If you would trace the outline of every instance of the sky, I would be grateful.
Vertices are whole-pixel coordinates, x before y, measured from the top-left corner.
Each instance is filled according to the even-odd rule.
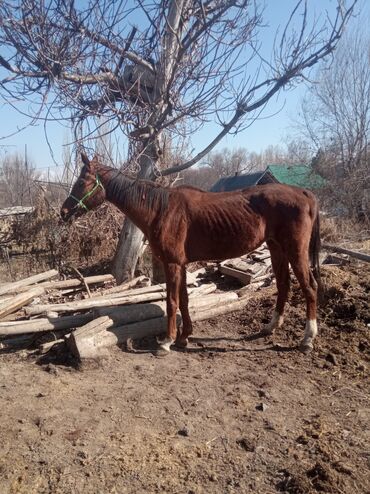
[[[7,106],[0,100],[1,117],[0,122],[0,158],[6,153],[12,153],[17,152],[24,155],[26,146],[28,159],[38,168],[46,174],[49,170],[62,169],[62,161],[63,146],[69,137],[68,129],[58,123],[48,124],[47,133],[52,153],[46,140],[43,122],[32,126],[27,126],[28,120],[13,108]],[[234,148],[243,147],[250,151],[260,152],[270,145],[284,145],[287,136],[294,133],[294,120],[299,110],[300,102],[306,90],[305,83],[288,91],[281,92],[278,97],[272,98],[259,119],[248,128],[236,135],[226,136],[218,145],[216,149],[225,147]],[[297,0],[266,0],[265,19],[269,27],[263,31],[264,35],[263,41],[267,46],[271,46],[277,28],[283,26],[295,5]],[[210,123],[192,139],[193,155],[200,151],[209,140],[217,135],[218,130],[214,124]],[[336,3],[334,0],[308,0],[308,6],[311,14],[326,16],[326,11],[332,13]],[[365,14],[365,18],[369,19],[370,1],[364,0],[360,7]],[[27,127],[18,133],[16,129]]]

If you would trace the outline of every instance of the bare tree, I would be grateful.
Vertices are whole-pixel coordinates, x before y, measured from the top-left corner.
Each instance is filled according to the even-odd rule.
[[[4,187],[1,199],[1,206],[5,207],[18,206],[28,206],[32,205],[36,195],[36,190],[33,181],[38,178],[39,174],[35,168],[35,166],[23,157],[17,154],[11,154],[4,157],[0,163],[0,181]]]
[[[302,104],[301,121],[301,129],[316,156],[313,163],[328,180],[331,202],[335,207],[353,214],[365,212],[364,202],[370,191],[370,37],[368,32],[359,25],[356,30],[352,30],[343,37],[330,67],[322,67],[317,74],[317,83],[311,86]]]
[[[202,160],[201,166],[188,169],[182,172],[182,183],[199,187],[208,190],[219,178],[239,174],[243,174],[251,172],[254,168],[249,159],[249,154],[245,148],[240,148],[232,150],[224,148],[219,151],[212,152]]]
[[[333,51],[353,10],[356,0],[345,2],[338,0],[333,18],[314,18],[308,14],[307,1],[300,0],[287,19],[287,23],[271,49],[271,57],[266,58],[260,30],[264,25],[262,3],[254,0],[140,0],[136,2],[109,0],[88,0],[77,7],[75,0],[1,0],[0,5],[0,63],[4,76],[0,83],[1,94],[12,106],[17,99],[28,100],[34,109],[32,119],[71,119],[79,141],[96,136],[102,118],[129,138],[129,159],[138,164],[140,177],[153,179],[159,173],[164,135],[169,134],[174,143],[193,133],[211,119],[219,123],[219,130],[197,155],[162,171],[166,175],[179,172],[198,162],[229,132],[237,132],[251,124],[271,98],[282,89],[302,80],[306,71]],[[126,221],[114,262],[114,272],[119,281],[132,275],[143,234]]]
[[[250,162],[248,153],[245,148],[240,148],[232,150],[225,148],[223,150],[211,153],[207,158],[206,163],[215,170],[217,177],[218,178],[238,174],[247,173],[253,170],[253,166]]]

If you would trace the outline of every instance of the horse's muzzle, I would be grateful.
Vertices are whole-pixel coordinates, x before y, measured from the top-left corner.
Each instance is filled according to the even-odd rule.
[[[62,208],[60,212],[61,219],[66,222],[73,214],[73,210],[70,210],[66,208]]]

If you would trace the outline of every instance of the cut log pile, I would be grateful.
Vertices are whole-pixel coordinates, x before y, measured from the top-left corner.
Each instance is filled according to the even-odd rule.
[[[123,343],[127,340],[162,334],[166,329],[166,284],[152,285],[149,278],[142,276],[120,286],[115,286],[115,281],[112,275],[82,277],[62,280],[56,270],[49,271],[11,283],[0,284],[0,349],[8,350],[26,347],[32,343],[38,342],[40,352],[47,352],[56,345],[67,347],[72,354],[80,359],[97,357],[110,346]],[[187,275],[190,314],[193,321],[199,321],[243,308],[254,291],[271,283],[273,278],[270,253],[265,244],[257,250],[245,256],[235,259],[229,259],[218,264],[218,268],[223,276],[236,278],[245,286],[237,291],[217,292],[215,283],[204,281],[205,267]],[[369,260],[369,255],[331,246],[324,246],[327,250],[337,252],[339,256],[350,256],[365,262]],[[177,325],[181,326],[181,317],[179,313]],[[212,269],[217,269],[217,265],[212,263]]]
[[[166,288],[164,284],[152,285],[150,279],[142,276],[120,286],[115,286],[112,275],[94,276],[77,279],[60,280],[56,269],[41,274],[15,282],[0,285],[0,348],[12,349],[28,345],[43,338],[39,346],[40,353],[49,351],[55,345],[67,345],[71,353],[80,359],[97,357],[109,346],[123,343],[127,340],[162,334],[166,329]],[[242,308],[246,303],[246,297],[241,297],[235,292],[215,293],[217,286],[213,283],[200,281],[199,277],[205,274],[205,268],[187,275],[189,302],[189,308],[193,321],[197,321]],[[178,325],[181,326],[181,316],[178,315]],[[89,293],[86,292],[86,286],[90,286]]]

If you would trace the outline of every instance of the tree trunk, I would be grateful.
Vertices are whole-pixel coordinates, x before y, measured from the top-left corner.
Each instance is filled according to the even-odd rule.
[[[181,16],[188,0],[171,0],[167,22],[167,31],[164,37],[161,56],[157,69],[156,79],[154,84],[158,95],[153,111],[147,122],[146,128],[153,129],[153,134],[148,137],[143,137],[143,149],[139,156],[140,171],[137,177],[152,180],[155,178],[154,167],[159,158],[159,154],[161,138],[161,132],[154,131],[158,126],[158,119],[160,120],[164,109],[168,107],[168,102],[166,97],[166,93],[168,86],[177,58],[178,51],[180,46],[181,33],[186,23],[181,23]],[[113,263],[112,271],[116,279],[119,284],[133,277],[138,258],[143,242],[143,235],[127,218],[120,236],[119,242]],[[140,138],[140,129],[137,129],[136,136]]]
[[[143,234],[127,217],[122,229],[112,265],[112,273],[119,284],[132,279],[134,276],[136,266],[138,259],[138,254],[141,249],[143,242]]]
[[[139,256],[143,248],[144,236],[140,229],[135,225],[126,217],[123,227],[121,231],[119,240],[112,264],[112,272],[118,284],[131,280],[134,276],[135,270]],[[137,178],[153,180],[154,176],[154,166],[158,159],[158,144],[159,137],[157,136],[151,143],[146,146],[145,152],[141,153],[139,162],[141,167]]]

